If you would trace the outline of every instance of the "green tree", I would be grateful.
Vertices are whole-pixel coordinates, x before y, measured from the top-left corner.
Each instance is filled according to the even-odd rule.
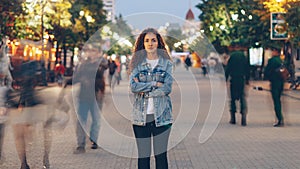
[[[132,29],[130,27],[123,18],[121,14],[117,17],[115,17],[115,23],[112,23],[111,26],[111,31],[118,33],[119,35],[124,37],[131,36],[129,37],[133,36],[132,31]]]
[[[236,34],[238,36],[230,43],[238,43],[245,47],[263,46],[266,44],[270,43],[270,34],[269,32],[270,28],[269,15],[265,9],[264,8],[263,4],[260,3],[256,0],[245,0],[244,2],[240,4],[240,7],[236,14],[238,16],[234,26],[233,25],[233,29],[232,34]]]
[[[97,31],[104,25],[107,23],[106,18],[106,12],[103,8],[103,4],[102,0],[73,0],[72,5],[72,6],[69,11],[72,15],[72,19],[73,26],[72,30],[77,34],[78,40],[81,43],[87,41],[90,37],[92,35]]]
[[[22,7],[22,1],[20,0],[1,0],[0,3],[0,12],[1,10],[0,17],[0,21],[1,19],[0,26],[0,38],[1,40],[2,36],[9,36],[10,38],[14,38],[18,36],[18,33],[16,28],[16,24],[18,21],[18,16],[22,15],[23,12]]]
[[[280,44],[280,41],[275,41],[270,39],[270,12],[286,12],[287,16],[286,20],[289,25],[290,40],[297,46],[299,42],[300,27],[299,22],[300,5],[298,0],[286,0],[282,1],[272,0],[231,0],[227,1],[217,0],[205,0],[200,3],[197,6],[202,12],[199,17],[203,24],[204,33],[209,39],[211,41],[222,46],[228,46],[234,43],[238,43],[246,47],[252,47],[258,45],[267,47],[269,44],[276,43]]]
[[[236,22],[235,18],[232,17],[235,16],[239,10],[239,5],[240,7],[241,1],[239,0],[230,0],[226,1],[220,0],[204,0],[195,7],[199,8],[202,12],[199,17],[199,18],[203,23],[204,32],[208,39],[213,42],[216,41],[220,41],[221,45],[223,45],[228,46],[232,40],[237,38],[237,36],[234,32],[235,29],[234,26]]]
[[[165,39],[166,43],[168,46],[170,51],[175,50],[177,52],[181,52],[183,51],[183,47],[182,45],[177,48],[174,47],[174,44],[184,39],[184,37],[182,33],[181,29],[167,29],[167,37]]]
[[[296,2],[291,2],[287,4],[286,4],[285,8],[287,8],[288,9],[287,14],[286,20],[288,24],[288,29],[290,37],[291,42],[295,45],[294,46],[299,48],[300,46],[300,10],[300,1],[294,1]]]
[[[115,17],[115,21],[114,23],[110,23],[107,25],[110,29],[112,33],[112,34],[109,35],[112,46],[111,47],[107,53],[110,54],[119,54],[123,55],[130,54],[132,49],[132,46],[129,46],[123,43],[122,40],[127,40],[133,45],[135,40],[133,34],[132,35],[132,30],[130,27],[123,18],[122,15],[117,16],[119,17]]]

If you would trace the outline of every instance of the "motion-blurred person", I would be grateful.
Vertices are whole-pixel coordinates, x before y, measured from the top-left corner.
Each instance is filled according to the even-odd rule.
[[[7,53],[8,48],[6,43],[7,43],[8,38],[3,38],[1,42],[0,40],[0,72],[1,76],[0,83],[3,84],[5,83],[10,89],[13,89],[12,85],[13,79],[13,78],[10,71],[14,69],[13,68],[11,64],[10,58]]]
[[[285,45],[283,52],[284,52],[284,63],[286,66],[288,70],[290,75],[290,79],[289,80],[291,84],[290,85],[290,89],[296,90],[297,86],[295,71],[295,66],[294,59],[292,53],[292,49],[291,44],[290,42],[286,42]]]
[[[5,133],[5,123],[7,119],[7,112],[8,114],[7,105],[7,101],[9,88],[5,85],[0,84],[0,163],[1,163],[3,158],[2,157],[3,144]]]
[[[169,55],[166,50],[164,41],[160,34],[153,28],[147,28],[138,37],[135,44],[133,57],[132,58],[130,68],[131,72],[130,79],[130,85],[131,91],[134,95],[133,111],[132,112],[133,117],[132,121],[133,125],[133,129],[136,140],[138,151],[138,169],[150,169],[151,145],[153,140],[153,145],[156,168],[159,169],[168,169],[168,165],[167,150],[170,132],[173,121],[172,112],[172,105],[170,96],[169,96],[172,90],[173,79],[172,75],[173,71],[173,64]]]
[[[272,58],[269,59],[266,67],[264,73],[265,78],[269,80],[270,81],[271,93],[274,106],[275,113],[277,118],[277,122],[272,126],[276,127],[280,127],[284,126],[284,121],[282,113],[281,101],[281,97],[283,90],[284,84],[284,80],[282,79],[277,71],[281,66],[282,62],[282,61],[280,58],[280,54],[281,48],[274,45],[275,46],[270,47],[270,48],[272,51]]]
[[[121,59],[119,55],[118,54],[115,60],[115,64],[117,65],[117,68],[115,72],[113,80],[113,84],[111,85],[115,86],[116,84],[119,85],[120,83],[121,78],[122,80],[121,73],[122,68]]]
[[[60,86],[62,86],[64,79],[65,68],[61,61],[60,61],[56,64],[55,68],[54,72],[55,71],[56,78],[59,85]]]
[[[32,134],[31,128],[33,123],[36,123],[34,119],[38,117],[31,116],[36,106],[42,103],[40,99],[38,99],[35,91],[36,79],[35,75],[36,73],[36,61],[25,61],[21,66],[20,86],[20,96],[18,104],[16,105],[20,114],[19,119],[14,121],[13,129],[16,147],[21,164],[21,169],[28,169],[30,168],[27,162],[27,150],[26,146],[28,145],[28,140]],[[50,167],[49,161],[49,157],[51,142],[51,136],[50,131],[44,124],[44,152],[43,163],[45,169]],[[36,112],[40,114],[45,112]]]
[[[116,63],[112,58],[111,56],[110,59],[108,61],[108,66],[109,72],[108,76],[109,80],[108,78],[109,82],[109,86],[113,89],[114,85],[113,87],[113,82],[114,78],[113,80],[116,71],[118,67]]]
[[[204,58],[206,57],[202,58],[202,62],[201,66],[202,70],[202,73],[204,77],[206,76],[208,71],[207,72],[208,63],[206,58]]]
[[[131,59],[131,57],[128,53],[126,56],[125,68],[126,70],[127,79],[129,80],[130,71],[129,68],[130,63]]]
[[[189,66],[190,68],[192,66],[192,62],[190,56],[191,55],[187,55],[184,61],[185,62],[185,66],[186,70],[189,70]]]
[[[242,126],[246,126],[247,124],[246,118],[247,114],[247,105],[245,97],[245,84],[249,84],[250,73],[249,70],[249,65],[245,56],[243,52],[239,46],[235,46],[234,50],[230,55],[225,73],[226,78],[226,82],[230,76],[230,116],[231,114],[230,124],[236,124],[236,120],[235,115],[236,111],[236,101],[238,101],[239,99],[240,105],[241,123]]]
[[[99,144],[97,144],[100,127],[100,114],[102,107],[105,88],[105,85],[103,73],[106,68],[107,68],[107,64],[102,63],[100,55],[99,50],[88,46],[85,50],[85,54],[86,60],[82,61],[74,75],[73,83],[80,83],[80,88],[78,98],[78,108],[77,113],[78,117],[76,125],[77,147],[73,153],[76,154],[85,153],[86,137],[85,128],[87,128],[87,120],[90,111],[92,122],[89,130],[89,134],[90,140],[92,144],[90,149],[97,149]],[[105,68],[102,67],[105,66]]]

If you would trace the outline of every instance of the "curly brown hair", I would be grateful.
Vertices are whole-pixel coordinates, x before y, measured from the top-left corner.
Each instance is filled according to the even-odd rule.
[[[133,54],[129,67],[130,72],[147,57],[147,52],[146,54],[144,43],[144,39],[147,33],[152,33],[156,35],[158,41],[158,45],[157,50],[158,55],[166,59],[171,60],[171,58],[169,55],[165,46],[165,44],[164,40],[157,30],[153,28],[147,28],[142,31],[142,32],[138,37],[135,43],[133,50]]]

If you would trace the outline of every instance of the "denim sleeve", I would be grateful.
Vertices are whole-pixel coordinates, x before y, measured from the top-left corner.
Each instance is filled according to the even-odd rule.
[[[135,93],[144,92],[149,92],[151,91],[153,87],[153,83],[151,82],[136,82],[135,83],[134,78],[137,77],[138,73],[139,73],[137,68],[135,68],[130,75],[130,84],[131,92]]]
[[[173,79],[173,66],[171,62],[168,62],[166,70],[166,76],[164,82],[162,86],[154,89],[150,92],[149,93],[149,97],[156,97],[165,96],[171,93],[172,89]]]

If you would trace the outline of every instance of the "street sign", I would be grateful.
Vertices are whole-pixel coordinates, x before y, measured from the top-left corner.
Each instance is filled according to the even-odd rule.
[[[286,14],[281,12],[274,12],[276,13],[271,13],[271,40],[284,40],[288,39],[288,33],[287,24],[285,20],[285,18]]]

